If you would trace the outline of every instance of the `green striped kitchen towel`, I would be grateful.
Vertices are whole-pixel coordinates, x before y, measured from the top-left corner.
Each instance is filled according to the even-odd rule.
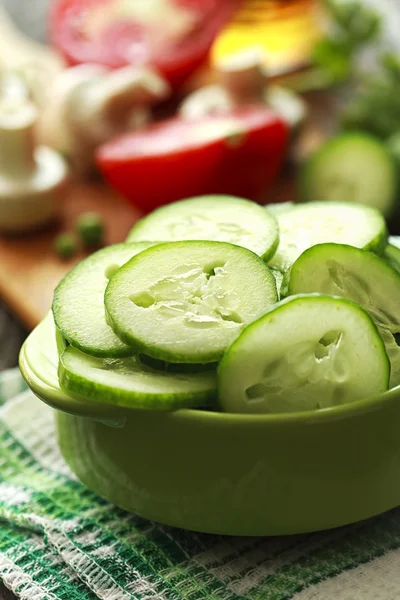
[[[155,524],[117,509],[98,497],[77,481],[63,461],[56,447],[52,411],[26,390],[18,372],[13,371],[0,374],[0,394],[2,401],[0,412],[0,579],[20,598],[28,600],[134,600],[217,600],[338,600],[398,600],[400,593],[400,508],[362,523],[328,532],[305,535],[269,538],[230,538],[191,533]]]

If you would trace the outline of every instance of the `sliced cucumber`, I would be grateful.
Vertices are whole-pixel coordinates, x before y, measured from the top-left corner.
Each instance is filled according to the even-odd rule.
[[[139,253],[155,244],[149,243],[134,243],[130,244],[119,244],[105,248],[93,254],[73,268],[56,288],[52,308],[56,325],[70,344],[89,354],[101,357],[118,357],[132,355],[134,350],[122,342],[114,333],[106,322],[104,304],[104,293],[109,280],[118,268]]]
[[[300,174],[299,183],[300,198],[304,201],[340,201],[355,202],[374,207],[387,215],[391,213],[395,205],[397,192],[397,175],[395,162],[385,145],[369,135],[361,133],[345,133],[337,136],[325,143],[305,164]]]
[[[378,253],[383,252],[387,242],[387,232],[385,220],[381,214],[373,208],[356,204],[333,202],[314,202],[306,204],[296,205],[290,210],[280,213],[277,217],[280,229],[280,241],[278,249],[270,263],[271,266],[285,272],[304,251],[315,244],[330,242],[346,244]]]
[[[158,209],[137,223],[128,236],[127,241],[160,241],[209,240],[227,242],[248,248],[266,260],[272,257],[278,245],[279,237],[278,225],[274,217],[257,204],[247,200],[231,196],[220,196],[216,195],[197,197],[170,204]]]
[[[237,413],[279,413],[321,409],[348,403],[386,391],[388,387],[390,367],[384,344],[373,321],[366,312],[354,303],[344,299],[320,295],[291,297],[279,303],[258,320],[247,327],[229,349],[220,364],[218,375],[219,398],[223,411]]]
[[[136,357],[130,357],[119,359],[102,359],[87,355],[70,345],[61,356],[58,373],[61,388],[68,393],[90,400],[123,407],[158,410],[173,410],[186,407],[196,407],[215,404],[216,392],[216,372],[212,370],[195,373],[168,373],[146,366]]]
[[[389,236],[389,243],[386,247],[383,256],[384,260],[398,272],[400,273],[400,236]]]
[[[226,348],[240,332],[244,325],[256,318],[278,299],[275,280],[270,270],[257,255],[242,247],[221,242],[199,241],[162,243],[149,249],[132,259],[116,273],[109,283],[105,295],[105,303],[108,319],[114,330],[123,341],[136,347],[140,353],[172,363],[207,363],[219,360]]]
[[[396,341],[396,336],[400,331],[400,275],[382,260],[372,253],[359,250],[350,246],[330,244],[322,244],[309,249],[294,263],[290,273],[289,294],[309,293],[316,292],[330,294],[347,298],[356,302],[369,313],[374,320],[385,343],[386,349],[391,362],[391,376],[390,381],[391,387],[400,384],[400,348]]]
[[[392,244],[388,244],[385,249],[384,253],[382,257],[387,263],[399,273],[400,273],[400,248]],[[391,240],[391,238],[388,239]]]
[[[62,334],[60,330],[56,327],[55,326],[54,322],[54,318],[52,313],[51,310],[49,314],[46,318],[49,318],[49,315],[53,323],[53,329],[55,330],[55,334],[56,344],[59,357],[65,349],[68,345],[68,343]]]

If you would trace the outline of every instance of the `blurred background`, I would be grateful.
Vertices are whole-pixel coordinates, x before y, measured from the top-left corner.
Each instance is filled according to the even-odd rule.
[[[26,3],[22,0],[12,1],[14,0],[2,0],[2,4],[14,21],[17,26],[25,33],[38,41],[45,42],[46,40],[46,27],[48,10],[51,2],[51,0],[32,0],[29,4],[29,11],[26,10]]]
[[[399,233],[400,115],[400,1],[269,0],[59,0],[1,0],[0,19],[0,370],[15,365],[23,337],[48,311],[54,286],[78,259],[102,245],[122,241],[137,218],[161,204],[204,193],[230,193],[258,200],[262,203],[321,199],[354,200],[374,205],[385,213],[392,233]],[[331,139],[339,140],[341,160],[331,153]],[[349,143],[349,134],[355,131],[365,137],[357,144]]]

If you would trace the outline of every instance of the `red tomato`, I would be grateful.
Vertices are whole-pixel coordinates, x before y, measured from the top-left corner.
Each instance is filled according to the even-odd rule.
[[[132,64],[154,66],[169,80],[173,87],[179,86],[205,59],[214,39],[242,0],[56,0],[52,6],[50,21],[50,32],[52,43],[64,57],[70,66],[85,63],[94,63],[116,68]],[[138,14],[138,6],[146,12]],[[162,12],[162,6],[167,7],[167,12]]]
[[[257,200],[275,180],[284,157],[288,135],[286,123],[270,109],[264,106],[252,105],[237,109],[228,115],[208,116],[196,121],[190,121],[177,117],[151,125],[139,131],[121,136],[107,143],[98,149],[96,158],[98,166],[110,184],[124,195],[134,204],[147,212],[160,205],[188,197],[205,194],[230,194]]]

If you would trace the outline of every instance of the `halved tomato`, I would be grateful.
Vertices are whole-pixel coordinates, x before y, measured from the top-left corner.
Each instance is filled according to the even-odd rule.
[[[132,64],[154,66],[167,78],[173,87],[179,86],[205,59],[216,36],[231,16],[242,0],[56,0],[52,6],[50,21],[50,33],[52,42],[70,65],[85,63],[94,63],[116,68]]]
[[[179,116],[152,125],[133,133],[123,135],[107,143],[98,149],[96,157],[98,166],[110,184],[124,195],[135,205],[147,212],[160,205],[188,197],[205,194],[231,194],[257,200],[275,180],[284,157],[288,136],[287,125],[275,112],[263,105],[252,105],[239,108],[228,114],[203,117],[197,120],[186,120]]]

